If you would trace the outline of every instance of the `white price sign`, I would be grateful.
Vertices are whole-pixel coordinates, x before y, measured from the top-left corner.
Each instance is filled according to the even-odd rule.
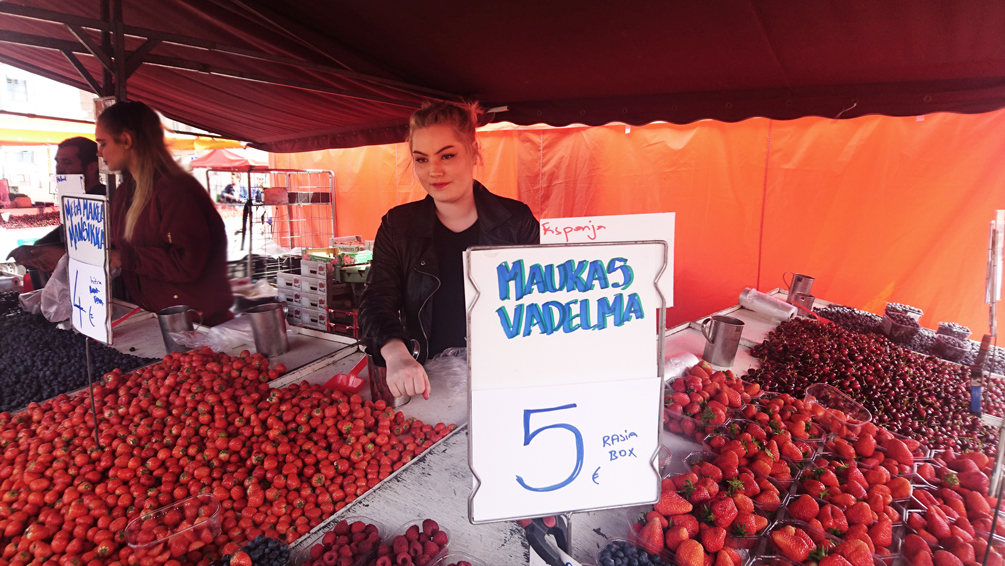
[[[51,177],[53,183],[56,188],[56,204],[61,205],[64,196],[84,195],[86,192],[83,175],[54,175]],[[61,222],[65,222],[65,214],[60,205],[60,215]]]
[[[469,519],[475,523],[656,502],[660,490],[657,457],[661,442],[662,348],[660,315],[663,304],[656,282],[667,263],[668,248],[663,241],[611,244],[551,245],[529,247],[473,248],[465,254],[469,280],[477,295],[469,298],[468,342],[470,377],[469,462],[476,482],[469,503]]]
[[[112,341],[110,322],[110,280],[108,265],[108,225],[106,197],[95,195],[64,196],[61,201],[61,211],[64,216],[64,232],[69,257],[68,270],[72,311],[71,321],[75,329],[96,340],[108,344]]]

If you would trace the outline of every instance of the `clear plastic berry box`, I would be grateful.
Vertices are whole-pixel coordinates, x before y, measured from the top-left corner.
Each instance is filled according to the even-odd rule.
[[[777,513],[785,501],[790,489],[769,476],[752,472],[756,481],[765,480],[770,484],[778,491],[779,503],[775,504],[765,504],[754,501],[755,510],[770,520],[775,519]],[[713,461],[717,456],[714,452],[693,452],[687,455],[684,459],[685,471],[680,473],[686,473],[690,471],[692,465],[699,464],[703,461]]]
[[[707,423],[668,409],[664,407],[664,427],[667,431],[697,443],[701,443],[702,439],[713,432],[723,430],[726,425],[730,422],[728,415],[723,423]]]
[[[756,558],[746,566],[789,566],[794,565],[815,566],[817,562],[812,556],[803,563],[797,562],[785,556],[775,545],[769,533],[788,525],[804,530],[814,541],[827,541],[831,548],[835,547],[841,543],[841,539],[811,526],[804,522],[790,519],[783,519],[777,521],[767,529],[767,534],[761,538],[762,542],[755,553]],[[887,562],[877,554],[872,554],[874,566],[890,566],[893,561]]]
[[[431,563],[431,566],[462,566],[465,562],[471,566],[491,566],[489,562],[486,562],[465,550],[456,548],[451,548],[439,558]]]
[[[954,337],[948,337],[939,335],[936,339],[935,349],[935,353],[941,358],[951,362],[959,362],[970,350],[969,343],[964,340],[961,340]]]
[[[840,436],[849,437],[857,437],[863,425],[872,421],[872,414],[860,404],[830,385],[819,383],[808,386],[804,398],[804,403],[816,423],[825,429]]]
[[[706,450],[718,453],[722,452],[712,447],[711,440],[714,436],[722,436],[729,440],[735,439],[742,433],[747,431],[749,425],[754,424],[763,428],[768,427],[765,433],[768,437],[773,436],[773,432],[769,426],[761,423],[744,419],[732,419],[725,429],[724,434],[714,433],[707,436],[702,440]],[[802,443],[809,449],[808,456],[804,450],[804,457],[800,458],[791,458],[781,454],[781,458],[787,461],[795,463],[804,463],[811,460],[819,450],[824,439],[823,432],[818,426],[811,423],[815,433],[819,437],[815,440],[810,440],[794,439],[793,442],[799,447]]]
[[[645,552],[650,558],[650,564],[659,564],[651,559],[654,555],[664,564],[668,566],[675,564],[674,555],[670,550],[664,547],[658,551],[652,551],[648,549],[643,545],[639,544],[637,537],[631,537],[635,540],[616,538],[612,538],[608,540],[607,544],[598,551],[596,558],[597,563],[601,566],[608,566],[608,564],[615,564],[614,560],[607,562],[611,557],[605,555],[605,551],[609,551],[613,548],[616,548],[615,552],[622,552],[623,556],[629,555],[628,548],[634,548],[636,552],[640,553]]]
[[[199,494],[152,511],[142,513],[127,524],[125,531],[127,543],[133,550],[133,556],[141,563],[163,564],[171,560],[177,560],[189,552],[213,543],[215,538],[221,534],[221,507],[219,501],[210,494]]]
[[[361,566],[368,563],[368,560],[376,556],[377,548],[387,534],[385,526],[380,522],[361,516],[348,516],[340,518],[316,533],[297,540],[297,550],[292,552],[286,566],[303,566],[310,564],[317,566],[324,566],[323,553],[317,556],[318,551],[312,550],[318,545],[323,545],[324,537],[330,532],[334,532],[337,526],[343,521],[348,522],[350,530],[349,540],[352,541],[352,525],[359,523],[363,525],[362,532],[367,532],[367,527],[371,525],[376,529],[376,539],[371,541],[372,547],[359,555],[353,563],[354,566]],[[370,538],[369,532],[366,538]],[[370,532],[374,532],[371,528]]]
[[[409,528],[414,526],[418,528],[420,545],[422,542],[425,534],[423,531],[423,522],[427,519],[416,519],[403,524],[396,529],[383,540],[385,544],[393,548],[394,539],[400,536],[408,537]],[[431,556],[429,564],[433,564],[442,557],[449,554],[450,542],[451,538],[449,530],[437,524],[437,530],[443,533],[447,536],[448,541],[435,555]],[[392,552],[391,560],[392,564],[397,564]],[[426,536],[427,540],[430,537]],[[409,541],[411,547],[411,541]]]

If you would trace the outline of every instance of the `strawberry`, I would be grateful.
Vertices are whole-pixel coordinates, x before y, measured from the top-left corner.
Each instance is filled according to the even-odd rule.
[[[927,525],[927,530],[934,536],[939,539],[948,538],[951,534],[948,523],[942,514],[938,511],[936,507],[930,507],[925,513],[925,518]]]
[[[805,458],[805,456],[795,444],[791,442],[785,442],[780,444],[781,456],[793,460],[801,460]]]
[[[860,540],[846,540],[840,544],[834,549],[834,553],[838,554],[845,558],[853,566],[873,566],[874,562],[872,553],[864,542]]]
[[[693,508],[692,504],[673,491],[669,491],[662,494],[659,501],[654,506],[654,510],[665,516],[676,515],[691,512]]]
[[[908,534],[904,539],[902,546],[902,551],[904,555],[910,559],[919,553],[923,552],[932,553],[931,547],[920,537],[914,534]]]
[[[890,547],[892,544],[892,521],[887,517],[883,515],[878,522],[869,529],[869,536],[872,540],[873,544],[878,547]]]
[[[797,499],[788,505],[787,510],[794,518],[804,521],[808,521],[818,515],[820,508],[816,500],[807,494],[803,494]]]
[[[773,512],[780,507],[781,501],[778,493],[773,491],[765,491],[754,498],[755,503],[760,504],[766,511]]]
[[[722,549],[725,541],[726,531],[724,528],[717,526],[705,530],[701,534],[701,542],[704,547],[704,550],[711,553],[718,552]]]
[[[677,549],[675,554],[676,562],[679,566],[704,566],[706,557],[705,550],[700,542],[692,539],[688,539],[681,542]]]
[[[956,520],[955,524],[951,527],[951,531],[955,533],[954,528],[962,531],[971,537],[971,539],[975,537],[976,533],[974,528],[970,522],[966,517],[961,517]],[[965,537],[964,540],[968,540]]]
[[[858,540],[863,542],[868,548],[870,553],[876,554],[876,546],[869,536],[867,531],[859,529],[862,525],[856,525],[854,529],[850,529],[848,533],[844,536],[844,540]]]
[[[687,500],[693,505],[697,505],[710,500],[712,497],[707,487],[699,484],[693,488],[687,496]],[[707,477],[702,479],[708,479]]]
[[[697,475],[693,473],[686,473],[673,476],[670,479],[677,490],[683,490],[687,486],[689,481],[691,486],[698,484],[699,479]]]
[[[978,471],[976,472],[963,472],[955,474],[961,487],[962,487],[983,493],[987,493],[989,489],[989,478],[983,473]]]
[[[855,450],[859,456],[866,457],[864,458],[872,457],[875,452],[876,444],[875,438],[871,435],[862,435],[853,445]]]
[[[818,562],[819,566],[851,566],[849,562],[842,556],[837,554],[832,554],[825,557]]]
[[[932,483],[937,480],[934,467],[929,463],[926,462],[919,465],[917,469],[917,474],[928,483]]]
[[[730,480],[736,478],[738,474],[739,459],[736,453],[728,450],[727,452],[723,453],[713,461],[713,464],[721,470],[722,478],[724,480]]]
[[[845,440],[839,437],[834,440],[833,447],[835,453],[843,458],[850,459],[854,459],[856,456],[855,449]]]
[[[755,536],[763,529],[767,526],[767,520],[765,517],[751,513],[738,513],[732,525],[732,531],[733,535],[742,537],[745,536]]]
[[[754,510],[754,501],[742,493],[736,493],[731,496],[736,506],[738,513],[752,513]]]
[[[737,509],[732,499],[725,497],[712,500],[705,518],[709,523],[719,527],[725,528],[732,524],[737,515]]]
[[[770,535],[773,543],[784,556],[799,563],[801,563],[808,559],[810,552],[816,548],[816,546],[805,532],[790,525],[786,525],[774,531]],[[796,533],[802,533],[801,537]]]
[[[704,477],[699,480],[698,485],[705,487],[709,494],[710,498],[713,498],[720,492],[719,483],[708,477]]]
[[[957,557],[951,553],[944,550],[936,550],[933,557],[933,562],[935,566],[963,566],[963,562]]]
[[[845,516],[849,525],[856,524],[860,524],[871,525],[875,520],[875,512],[870,508],[869,504],[863,501],[859,501],[852,506],[845,512]]]
[[[731,558],[729,554],[725,552],[719,552],[716,554],[716,558],[714,566],[740,566],[739,563],[734,563]]]
[[[659,518],[653,516],[646,524],[639,533],[639,538],[641,542],[649,553],[658,553],[664,544],[664,533]]]
[[[825,530],[837,536],[842,536],[848,531],[849,521],[844,512],[832,504],[825,504],[819,511],[817,517]]]
[[[990,460],[984,453],[980,452],[967,452],[961,453],[958,457],[958,459],[968,459],[973,460],[979,469],[983,469],[986,465],[987,466]]]
[[[682,542],[689,539],[687,531],[684,527],[672,526],[666,531],[664,541],[665,546],[672,551],[676,551]]]
[[[886,450],[886,457],[891,458],[904,465],[911,466],[914,462],[914,458],[911,452],[903,441],[894,438],[884,442],[880,445]]]
[[[804,479],[802,482],[803,489],[810,495],[815,498],[826,499],[828,492],[827,488],[820,481],[813,479]]]
[[[698,520],[692,514],[683,514],[670,517],[669,518],[673,526],[684,527],[687,531],[688,538],[694,538],[700,531]]]
[[[975,561],[975,551],[973,546],[964,542],[961,540],[957,540],[949,546],[948,550],[965,564]]]
[[[740,473],[737,478],[743,487],[743,493],[749,497],[753,497],[759,494],[761,490],[754,477],[753,474],[747,473]]]
[[[654,510],[647,512],[645,519],[646,523],[654,518],[660,522],[661,529],[665,529],[669,527],[669,523],[668,519]]]
[[[913,558],[914,559],[909,559],[909,563],[913,566],[934,566],[933,559],[933,555],[930,553],[920,553]]]
[[[719,467],[708,461],[699,463],[699,470],[697,473],[701,476],[711,478],[717,482],[723,480],[723,472]]]

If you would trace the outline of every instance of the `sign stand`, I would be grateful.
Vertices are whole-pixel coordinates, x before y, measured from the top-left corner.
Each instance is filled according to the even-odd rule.
[[[639,242],[470,248],[465,254],[468,279],[469,462],[475,482],[469,501],[469,519],[473,524],[529,518],[652,503],[659,499],[660,479],[657,463],[662,431],[662,403],[664,299],[657,282],[669,263],[666,241]],[[654,332],[651,317],[657,314],[658,332]]]
[[[94,433],[97,447],[101,448],[98,431],[98,418],[94,396],[93,386],[92,361],[89,346],[92,339],[85,337],[85,348],[86,368],[88,380],[88,386],[94,422]]]

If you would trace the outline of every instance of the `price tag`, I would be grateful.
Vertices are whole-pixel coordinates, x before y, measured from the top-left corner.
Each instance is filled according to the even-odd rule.
[[[61,201],[61,212],[64,217],[63,226],[69,259],[68,266],[70,297],[73,308],[72,323],[75,329],[94,339],[107,344],[112,342],[110,322],[110,278],[108,264],[108,233],[107,200],[104,196],[80,195],[76,196],[64,196]]]
[[[668,247],[663,241],[611,244],[546,245],[531,247],[473,248],[466,253],[467,276],[477,296],[469,299],[468,337],[470,378],[469,460],[476,481],[469,502],[469,519],[476,523],[656,502],[660,491],[657,457],[661,443],[662,349],[662,299],[655,283],[667,264]]]

